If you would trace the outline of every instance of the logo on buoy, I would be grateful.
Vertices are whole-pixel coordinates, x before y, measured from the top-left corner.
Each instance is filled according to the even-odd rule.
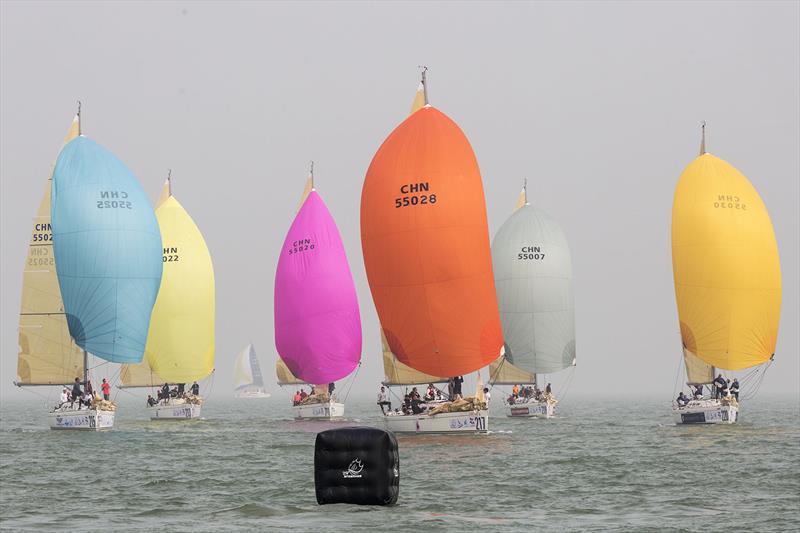
[[[350,463],[347,471],[343,471],[343,478],[360,478],[362,477],[361,473],[364,467],[361,461],[357,458]]]

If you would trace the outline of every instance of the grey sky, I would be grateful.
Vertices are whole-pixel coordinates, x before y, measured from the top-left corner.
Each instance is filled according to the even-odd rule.
[[[798,3],[426,3],[69,3],[1,2],[0,158],[1,202],[0,394],[22,397],[10,384],[16,373],[17,331],[21,275],[30,225],[53,160],[80,97],[84,106],[83,133],[115,152],[132,170],[154,201],[168,168],[173,169],[173,191],[204,233],[214,261],[217,286],[217,388],[230,391],[233,357],[252,339],[269,378],[273,378],[272,294],[277,252],[289,226],[311,159],[316,162],[317,187],[340,227],[359,293],[364,330],[363,366],[355,388],[371,395],[382,373],[377,320],[362,264],[358,215],[363,178],[373,154],[389,132],[405,117],[418,81],[417,64],[428,64],[431,102],[457,122],[469,137],[481,166],[492,236],[512,210],[523,176],[529,179],[529,198],[561,223],[571,244],[574,264],[578,366],[572,387],[589,393],[624,386],[627,391],[671,395],[681,349],[671,272],[670,221],[673,190],[681,170],[697,155],[700,119],[708,121],[708,149],[740,169],[756,185],[770,212],[779,243],[783,276],[783,308],[776,360],[764,383],[765,390],[798,391],[798,276],[800,141],[800,8]]]

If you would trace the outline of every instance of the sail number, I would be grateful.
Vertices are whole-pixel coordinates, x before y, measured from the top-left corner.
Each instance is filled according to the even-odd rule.
[[[298,253],[303,252],[309,250],[314,250],[315,246],[311,239],[301,239],[293,242],[292,247],[287,250],[289,255]]]
[[[721,208],[742,210],[746,210],[746,204],[740,201],[740,197],[735,195],[723,195],[718,195],[717,199],[714,203],[714,208]]]
[[[34,231],[32,234],[31,242],[52,242],[52,229],[50,223],[34,223]]]
[[[518,260],[544,260],[545,254],[541,251],[541,247],[537,246],[524,246],[518,254]]]
[[[437,194],[414,194],[417,193],[428,193],[429,189],[429,182],[418,182],[420,183],[403,184],[400,188],[400,193],[407,196],[395,197],[395,208],[418,205],[433,204],[437,202]]]
[[[126,200],[128,197],[128,193],[124,191],[100,191],[100,198],[102,199],[97,200],[97,208],[104,209],[114,208],[125,209],[132,209],[132,205],[131,201]]]
[[[177,247],[164,247],[163,250],[163,262],[175,262],[179,261],[179,257]]]

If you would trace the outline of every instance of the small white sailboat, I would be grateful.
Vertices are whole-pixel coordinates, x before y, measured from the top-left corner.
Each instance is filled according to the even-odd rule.
[[[364,182],[361,205],[362,250],[369,283],[381,324],[384,349],[385,385],[406,385],[444,381],[440,376],[459,377],[484,367],[497,357],[502,346],[502,335],[493,280],[485,204],[480,173],[475,156],[465,135],[452,120],[428,104],[426,77],[423,69],[421,83],[409,116],[384,141],[372,160]],[[445,401],[404,398],[402,409],[382,410],[387,429],[401,433],[441,433],[474,434],[487,432],[489,415],[482,389],[475,397],[456,397]]]
[[[204,399],[199,394],[199,384],[186,390],[186,384],[204,379],[214,371],[215,344],[215,284],[212,260],[203,236],[191,217],[172,194],[171,171],[163,187],[155,212],[163,241],[163,277],[151,319],[145,352],[145,360],[137,365],[126,365],[121,372],[121,388],[162,388],[155,405],[148,405],[150,420],[184,420],[200,418]]]
[[[238,398],[269,398],[271,395],[265,390],[263,377],[255,350],[252,343],[247,345],[238,355],[234,363],[234,380],[235,396]]]
[[[677,424],[732,424],[739,420],[739,379],[730,384],[717,370],[734,371],[756,367],[742,382],[742,388],[746,387],[748,378],[767,368],[775,356],[781,303],[781,276],[778,249],[770,217],[761,197],[747,178],[727,162],[705,151],[705,125],[703,123],[700,154],[683,172],[676,187],[672,215],[672,251],[674,280],[687,385],[696,389],[687,397],[682,393],[673,403],[673,416]]]
[[[560,226],[548,215],[528,202],[526,182],[514,211],[498,231],[492,245],[493,267],[505,343],[503,355],[490,366],[490,383],[513,385],[512,394],[503,398],[507,416],[516,417],[550,418],[555,415],[557,401],[549,384],[541,392],[537,383],[537,374],[550,374],[575,366],[575,337],[571,258],[567,240]]]

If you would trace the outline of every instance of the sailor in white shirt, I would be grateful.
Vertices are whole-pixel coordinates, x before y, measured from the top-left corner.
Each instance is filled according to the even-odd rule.
[[[391,412],[391,403],[389,399],[389,395],[384,386],[381,386],[377,396],[377,403],[380,407],[383,414],[387,414],[386,413],[384,406],[388,406],[389,411]]]
[[[58,407],[68,402],[69,399],[68,390],[67,388],[63,388],[60,397],[60,402]]]

